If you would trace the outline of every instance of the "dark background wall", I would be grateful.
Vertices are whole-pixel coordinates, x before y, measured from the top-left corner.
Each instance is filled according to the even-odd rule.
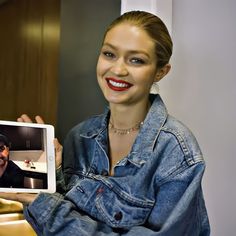
[[[104,31],[113,19],[120,15],[121,0],[49,0],[51,1],[43,0],[39,1],[31,0],[8,0],[0,5],[0,83],[1,87],[0,106],[0,120],[11,120],[15,121],[21,114],[25,113],[33,117],[39,114],[44,118],[45,122],[54,125],[56,129],[56,135],[62,143],[65,136],[70,128],[81,121],[94,114],[103,112],[106,104],[101,93],[96,80],[96,63],[101,45]]]
[[[106,105],[96,79],[96,64],[103,37],[104,31],[111,21],[120,15],[121,4],[120,0],[85,0],[61,0],[61,28],[60,49],[59,84],[58,110],[56,134],[57,136],[62,142],[69,129],[76,124],[90,116],[96,114],[103,112]]]

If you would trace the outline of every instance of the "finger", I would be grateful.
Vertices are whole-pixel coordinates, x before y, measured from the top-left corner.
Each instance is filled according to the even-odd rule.
[[[32,121],[28,115],[27,114],[23,114],[16,120],[18,121],[19,120],[21,122],[32,123]]]
[[[44,124],[45,123],[43,119],[38,115],[35,117],[36,122],[40,124]]]
[[[61,152],[62,150],[62,146],[59,142],[57,138],[54,138],[54,147],[56,152]]]
[[[59,143],[58,139],[55,138],[54,140],[55,156],[56,167],[57,169],[61,166],[62,162],[62,152],[63,146]]]
[[[37,194],[21,193],[0,193],[0,198],[6,199],[9,200],[17,201],[23,203],[27,203],[27,204],[32,202],[36,199],[37,195]]]
[[[8,200],[12,200],[16,201],[16,197],[17,198],[15,193],[0,193],[0,198],[7,199]]]
[[[36,198],[38,195],[39,194],[24,193],[16,193],[17,200],[15,201],[19,201],[19,202],[28,204],[33,202]]]
[[[18,119],[17,117],[17,122],[24,122],[22,118],[20,116]]]

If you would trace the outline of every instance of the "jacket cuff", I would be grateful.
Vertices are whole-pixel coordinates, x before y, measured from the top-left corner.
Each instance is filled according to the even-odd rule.
[[[37,221],[37,225],[41,225],[48,221],[48,217],[52,214],[50,214],[57,205],[60,200],[63,199],[63,196],[58,193],[51,194],[47,193],[40,193],[38,196],[31,204],[24,208],[24,214],[27,221],[33,225],[35,225]]]

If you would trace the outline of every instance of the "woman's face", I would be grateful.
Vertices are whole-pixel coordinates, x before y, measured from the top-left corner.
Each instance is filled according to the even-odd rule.
[[[136,26],[131,25],[127,23],[123,23],[116,26],[109,31],[105,37],[97,65],[97,74],[98,82],[106,99],[111,103],[128,105],[140,103],[145,103],[148,101],[148,97],[151,86],[157,78],[157,59],[155,53],[155,45],[152,39],[147,34],[145,31]]]

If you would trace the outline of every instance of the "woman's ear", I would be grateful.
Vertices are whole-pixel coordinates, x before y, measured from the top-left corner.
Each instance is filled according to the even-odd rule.
[[[166,75],[167,75],[171,68],[171,66],[169,63],[167,64],[161,68],[159,69],[158,70],[156,76],[156,78],[154,82],[158,82],[159,81]]]

